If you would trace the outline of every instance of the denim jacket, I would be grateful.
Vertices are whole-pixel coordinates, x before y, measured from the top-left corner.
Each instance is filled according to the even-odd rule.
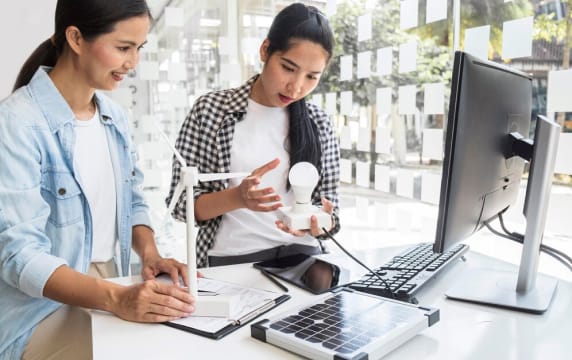
[[[36,73],[28,85],[19,89],[0,103],[0,337],[0,359],[19,359],[30,336],[38,323],[62,305],[43,296],[43,289],[48,279],[57,268],[64,264],[84,274],[89,269],[92,247],[92,224],[89,206],[75,173],[73,165],[73,152],[75,139],[74,114],[49,77],[50,68],[42,67]],[[141,188],[143,176],[136,164],[135,150],[129,136],[127,118],[124,112],[103,94],[96,92],[95,98],[100,114],[100,119],[105,126],[115,177],[117,200],[117,226],[121,273],[127,276],[130,259],[132,227],[136,225],[150,226],[148,208],[143,199]]]

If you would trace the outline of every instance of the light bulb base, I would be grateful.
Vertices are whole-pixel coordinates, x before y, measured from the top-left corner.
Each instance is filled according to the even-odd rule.
[[[305,204],[301,206],[297,205],[293,207],[283,207],[278,209],[279,219],[287,226],[291,229],[298,230],[308,230],[311,226],[311,216],[316,216],[318,223],[318,227],[327,229],[331,227],[331,215],[323,211],[319,208],[315,206]]]

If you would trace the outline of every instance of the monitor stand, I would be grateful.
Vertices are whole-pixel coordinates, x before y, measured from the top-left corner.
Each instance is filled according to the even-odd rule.
[[[537,276],[538,264],[540,250],[548,207],[552,178],[558,145],[560,126],[542,116],[538,116],[535,135],[533,152],[531,162],[524,209],[524,214],[526,218],[526,229],[518,274],[489,270],[476,270],[467,274],[467,278],[463,277],[457,286],[445,293],[448,298],[498,306],[511,309],[539,314],[545,312],[548,308],[557,286],[557,280],[544,276]]]

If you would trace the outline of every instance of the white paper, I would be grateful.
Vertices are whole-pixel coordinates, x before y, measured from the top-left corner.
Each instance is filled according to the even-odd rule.
[[[439,202],[440,197],[440,193],[441,175],[427,172],[422,173],[421,196],[421,201],[437,205]]]
[[[152,33],[148,33],[147,36],[146,42],[141,50],[140,49],[141,53],[156,53],[158,50],[158,38],[157,34]]]
[[[558,150],[556,158],[555,167],[555,173],[572,175],[572,133],[561,133],[560,136]]]
[[[141,159],[146,160],[160,160],[164,158],[165,152],[165,146],[161,139],[157,141],[148,141],[140,143],[138,147],[138,153]]]
[[[352,161],[349,159],[340,159],[340,181],[346,183],[351,184],[352,182]]]
[[[443,129],[423,129],[422,148],[422,157],[425,158],[437,160],[443,160]]]
[[[372,19],[371,14],[364,14],[366,15],[359,16],[358,19],[358,42],[365,41],[371,39],[372,35]]]
[[[505,59],[510,59],[526,57],[530,57],[532,53],[533,17],[532,16],[504,22],[503,27],[503,35],[502,58]]]
[[[222,55],[228,55],[235,56],[238,52],[238,43],[230,37],[229,37],[223,36],[225,37],[219,37],[218,40],[218,46],[219,54]]]
[[[311,98],[310,97],[310,102],[316,105],[321,108],[323,107],[323,102],[324,98],[323,94],[317,93],[319,94],[313,94]]]
[[[353,76],[353,55],[343,55],[345,56],[340,56],[340,81],[352,80]]]
[[[471,28],[465,30],[465,34],[464,51],[468,53],[481,59],[488,59],[488,53],[490,33],[490,25]]]
[[[360,221],[364,223],[368,223],[369,221],[369,202],[368,198],[361,196],[356,196],[356,216]]]
[[[159,125],[158,122],[156,125],[155,122],[157,121],[153,115],[146,114],[141,116],[138,121],[138,127],[137,127],[140,132],[151,134],[157,133]]]
[[[330,93],[326,93],[325,100],[325,112],[331,115],[335,115],[337,112],[337,108],[336,104],[337,98],[337,94],[334,92]]]
[[[184,13],[183,8],[177,7],[165,7],[164,17],[165,21],[165,26],[170,27],[183,27],[184,25]]]
[[[397,172],[396,190],[396,194],[400,196],[409,198],[413,198],[414,175],[414,171],[405,169],[398,169]]]
[[[199,290],[203,290],[216,293],[222,295],[235,295],[239,299],[239,303],[235,313],[231,318],[190,316],[186,318],[178,319],[171,322],[207,332],[213,333],[229,325],[234,321],[246,316],[256,310],[261,308],[270,301],[278,298],[281,294],[254,288],[248,288],[243,286],[212,279],[204,278],[199,278]]]
[[[381,191],[388,193],[390,192],[390,167],[383,165],[379,165],[375,164],[375,170],[374,189]]]
[[[368,127],[360,127],[358,132],[357,151],[361,151],[368,152],[370,151],[371,139],[371,129]]]
[[[220,66],[220,75],[221,79],[229,82],[230,86],[236,86],[242,81],[240,76],[241,72],[240,65],[236,63],[221,63]]]
[[[336,14],[337,10],[337,0],[328,0],[326,6],[326,12],[325,14],[329,17],[330,17]]]
[[[399,73],[405,73],[417,70],[417,41],[413,41],[408,43],[402,44],[400,45],[399,54]]]
[[[444,114],[445,98],[445,84],[441,83],[430,83],[424,85],[424,114],[428,115],[433,114]]]
[[[392,47],[386,47],[377,50],[377,60],[376,67],[377,75],[380,76],[390,75],[392,72],[393,55],[393,51]]]
[[[154,169],[150,169],[144,170],[144,179],[143,186],[146,188],[161,188],[163,184],[164,173],[161,169],[153,168]]]
[[[572,81],[572,69],[567,70],[553,71],[548,72],[547,101],[547,113],[560,112],[572,112],[572,97],[571,93]]]
[[[186,64],[184,63],[174,63],[170,62],[168,66],[168,75],[167,77],[169,81],[186,81],[187,79]]]
[[[398,99],[399,115],[410,115],[416,113],[416,85],[408,85],[406,86],[400,86],[398,92]]]
[[[370,162],[358,161],[356,163],[356,185],[360,186],[361,187],[369,188],[370,182],[369,178],[370,178]]]
[[[340,103],[341,101],[340,109],[340,114],[343,115],[348,115],[348,116],[352,115],[353,107],[353,95],[352,91],[342,91],[340,95]]]
[[[376,153],[387,154],[391,154],[390,148],[391,142],[391,129],[384,127],[377,127],[376,132],[376,140],[375,147]]]
[[[349,126],[343,125],[340,131],[340,149],[344,149],[351,150],[352,148],[351,133],[351,129]]]
[[[137,73],[140,80],[145,80],[152,81],[159,80],[159,63],[155,61],[139,61]]]
[[[400,29],[407,29],[415,27],[418,25],[418,0],[402,0],[400,4]]]
[[[386,115],[391,114],[392,100],[392,90],[389,86],[385,88],[380,88],[376,89],[376,105],[377,115]]]
[[[426,9],[426,24],[431,23],[437,21],[442,20],[447,18],[447,0],[427,0]]]
[[[371,51],[364,51],[366,52],[362,52],[358,53],[357,58],[357,78],[360,79],[365,78],[369,78],[371,75]]]

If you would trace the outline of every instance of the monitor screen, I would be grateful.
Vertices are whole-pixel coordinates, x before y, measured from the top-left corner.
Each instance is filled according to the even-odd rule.
[[[556,279],[537,275],[538,260],[544,228],[560,128],[557,124],[541,116],[537,118],[534,141],[528,139],[531,120],[532,80],[530,76],[502,65],[477,58],[462,52],[456,52],[454,61],[448,122],[446,126],[445,150],[436,236],[433,248],[435,252],[443,252],[471,235],[493,220],[516,202],[526,159],[530,164],[524,210],[526,218],[526,231],[520,240],[523,246],[518,272],[503,272],[487,269],[477,269],[460,274],[458,282],[446,294],[448,298],[474,302],[541,314],[548,308],[557,285]]]
[[[479,230],[484,224],[515,202],[517,197],[525,163],[521,157],[511,155],[510,133],[517,132],[528,138],[531,121],[532,79],[527,75],[499,64],[481,60],[463,52],[457,52],[455,56],[448,119],[446,130],[445,149],[436,237],[433,251],[442,252]]]

